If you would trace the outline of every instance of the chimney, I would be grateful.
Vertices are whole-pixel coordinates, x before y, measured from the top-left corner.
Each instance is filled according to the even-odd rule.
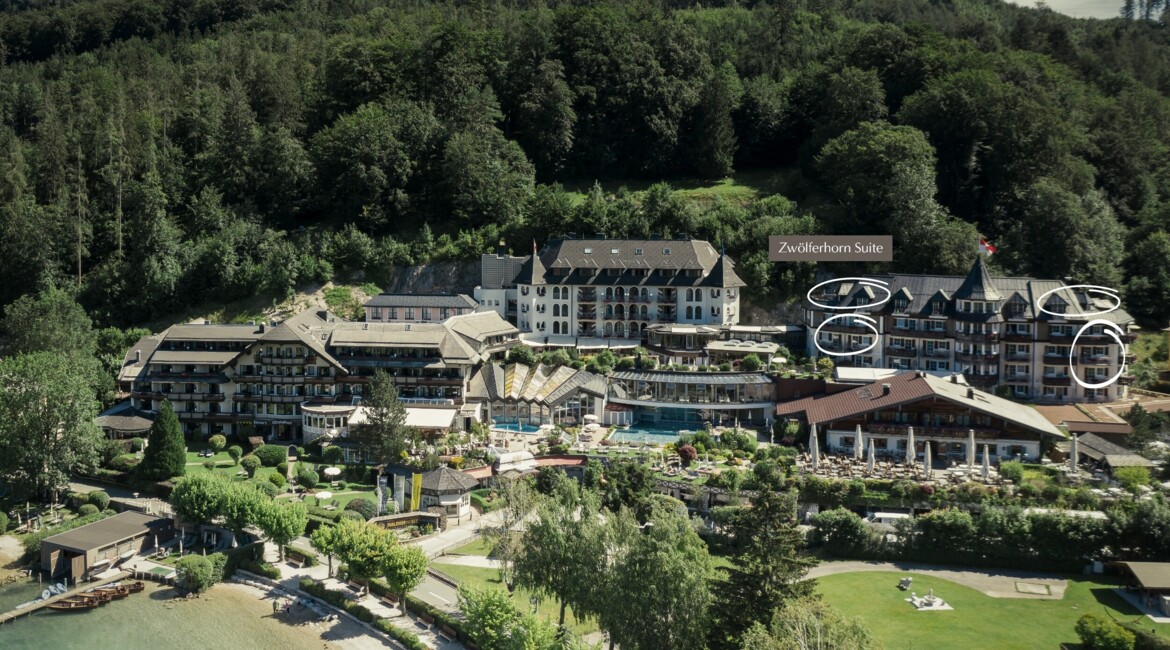
[[[885,395],[889,395],[891,389],[890,384],[886,383],[882,383],[882,394]]]
[[[364,323],[363,324],[363,330],[368,330],[368,322]]]
[[[141,351],[142,350],[139,349],[135,350],[135,364],[141,363]]]
[[[265,333],[266,329],[266,325],[262,322],[259,326],[259,333],[261,334]]]
[[[975,395],[975,391],[973,387],[968,387],[967,390],[967,395],[968,399],[974,399]]]
[[[925,378],[926,374],[926,372],[922,370],[919,370],[917,373],[919,378]]]
[[[953,384],[958,384],[958,375],[953,373],[950,377],[950,382]]]

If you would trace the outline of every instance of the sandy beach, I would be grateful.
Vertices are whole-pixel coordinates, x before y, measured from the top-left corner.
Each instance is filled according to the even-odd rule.
[[[272,615],[272,598],[264,590],[238,583],[228,582],[216,586],[204,598],[229,599],[251,614],[272,622],[284,641],[283,647],[304,647],[305,642],[313,640],[315,648],[345,650],[367,650],[382,649],[389,646],[367,632],[365,628],[344,617],[339,617],[337,621],[325,622],[315,620],[316,616],[304,611]]]
[[[19,569],[19,558],[23,555],[24,549],[18,540],[14,537],[7,535],[2,535],[0,538],[0,583],[2,583],[8,578],[14,576],[24,576],[25,572]]]

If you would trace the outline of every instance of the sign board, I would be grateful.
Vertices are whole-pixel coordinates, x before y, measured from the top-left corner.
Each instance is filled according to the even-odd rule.
[[[400,474],[393,474],[393,497],[397,506],[397,512],[405,512],[405,501],[404,496],[406,491],[405,482],[405,476]]]

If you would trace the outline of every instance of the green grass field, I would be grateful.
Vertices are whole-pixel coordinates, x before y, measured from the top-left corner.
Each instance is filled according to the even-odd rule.
[[[690,201],[709,202],[718,199],[734,202],[746,203],[756,198],[779,193],[789,195],[802,190],[797,190],[800,178],[799,171],[794,169],[754,169],[735,173],[729,177],[717,180],[690,178],[680,178],[653,180],[634,179],[599,181],[603,191],[608,194],[616,193],[623,187],[632,193],[639,194],[658,182],[666,182],[679,194]],[[593,185],[594,180],[582,180],[565,182],[564,187],[567,192],[571,193],[575,202],[582,201]]]
[[[433,562],[432,566],[460,583],[476,588],[488,587],[505,590],[497,569],[464,566]],[[566,614],[566,623],[573,633],[579,635],[585,635],[599,630],[594,621],[579,622],[573,617],[571,607]],[[538,613],[541,617],[555,625],[559,619],[559,604],[551,599],[545,599],[540,602]],[[529,592],[518,588],[511,596],[516,608],[521,611],[530,611]]]
[[[997,599],[948,581],[919,574],[913,574],[913,590],[922,595],[931,589],[953,607],[955,611],[919,612],[904,600],[910,595],[895,588],[898,580],[907,574],[891,572],[858,572],[834,575],[818,579],[818,590],[826,600],[847,615],[862,617],[868,630],[888,649],[927,648],[954,650],[1012,649],[1029,650],[1059,647],[1059,643],[1076,643],[1075,623],[1084,614],[1091,613],[1106,617],[1110,615],[1123,622],[1138,619],[1139,613],[1113,592],[1113,584],[1072,577],[1062,600]],[[1139,625],[1144,629],[1157,628],[1159,635],[1170,636],[1170,625],[1158,625],[1143,617]]]
[[[449,554],[456,555],[479,556],[488,557],[492,550],[492,543],[482,538],[477,538],[473,541],[448,551]]]

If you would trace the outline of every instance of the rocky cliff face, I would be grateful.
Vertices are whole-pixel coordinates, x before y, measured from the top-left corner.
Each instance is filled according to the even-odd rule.
[[[389,293],[447,293],[454,294],[463,293],[471,295],[475,286],[480,282],[480,264],[478,260],[452,262],[438,262],[422,266],[392,267],[385,273],[386,283],[380,283],[381,291]]]

